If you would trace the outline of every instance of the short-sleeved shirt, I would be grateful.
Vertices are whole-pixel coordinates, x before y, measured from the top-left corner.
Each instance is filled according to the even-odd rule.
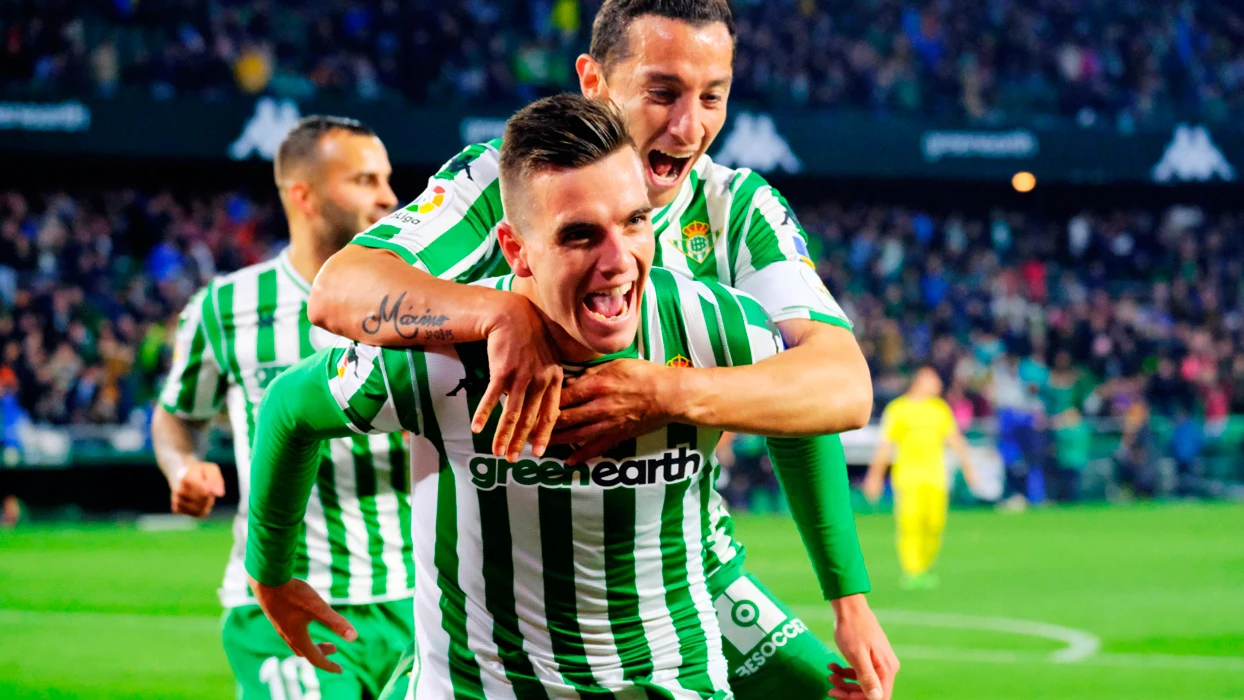
[[[946,401],[935,397],[915,400],[902,395],[890,403],[883,412],[881,426],[883,439],[894,443],[897,453],[893,461],[892,480],[896,485],[925,484],[946,485],[947,479],[945,448],[948,439],[956,429],[952,412]]]
[[[291,265],[286,251],[273,259],[217,278],[193,297],[180,316],[171,370],[159,399],[165,411],[186,419],[212,419],[226,407],[232,429],[240,499],[233,525],[234,543],[219,594],[224,607],[255,604],[244,569],[251,451],[260,401],[270,382],[284,369],[324,347],[332,346],[340,338],[312,326],[306,314],[310,285]],[[384,436],[358,436],[325,443],[321,465],[296,556],[296,574],[309,582],[323,598],[335,604],[363,604],[411,597],[414,583],[406,440],[400,432]]]

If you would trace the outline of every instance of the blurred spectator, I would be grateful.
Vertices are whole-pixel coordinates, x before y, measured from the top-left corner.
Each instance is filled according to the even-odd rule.
[[[1085,422],[1079,410],[1071,407],[1053,417],[1052,424],[1054,433],[1055,455],[1053,462],[1055,466],[1047,479],[1049,492],[1055,500],[1074,502],[1080,500],[1082,477],[1089,463],[1093,432],[1091,427]]]
[[[738,43],[734,98],[776,105],[855,107],[879,113],[954,116],[987,123],[1018,117],[1059,115],[1085,125],[1106,124],[1125,129],[1182,118],[1224,123],[1244,116],[1244,13],[1238,4],[1192,0],[1178,3],[1033,0],[1026,2],[939,0],[852,2],[846,0],[771,0],[734,3]],[[75,3],[64,0],[13,0],[0,5],[0,26],[5,27],[0,79],[29,91],[111,95],[127,88],[163,98],[193,94],[210,99],[269,88],[288,97],[350,90],[367,99],[400,94],[407,100],[512,101],[577,87],[569,62],[585,49],[600,0],[483,0],[383,2],[364,0],[307,0],[288,7],[271,1],[144,0],[140,2]],[[1007,222],[998,219],[990,229],[1000,254],[1009,249]],[[1080,219],[1072,222],[1073,255],[1082,255],[1087,230]]]

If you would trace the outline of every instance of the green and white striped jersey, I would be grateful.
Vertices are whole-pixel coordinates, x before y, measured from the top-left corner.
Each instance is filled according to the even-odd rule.
[[[173,366],[159,400],[167,411],[187,419],[210,419],[226,406],[232,428],[239,481],[239,507],[233,523],[234,542],[219,595],[226,608],[255,603],[244,569],[250,477],[250,458],[260,400],[266,387],[282,370],[340,339],[310,324],[306,313],[310,284],[291,267],[286,250],[272,260],[217,278],[196,294],[181,315],[176,337]],[[310,583],[325,599],[335,604],[358,604],[412,597],[414,582],[409,491],[407,439],[402,433],[326,441],[296,560],[297,575]]]
[[[412,500],[419,517],[414,533],[417,576],[415,614],[420,663],[414,698],[531,698],[629,697],[730,698],[719,628],[706,578],[735,552],[714,485],[719,431],[676,424],[626,442],[588,464],[567,465],[570,448],[557,445],[537,460],[528,447],[516,462],[492,456],[490,448],[499,408],[482,434],[472,434],[470,422],[489,380],[485,343],[385,350],[351,343],[322,354],[311,376],[327,382],[337,406],[325,406],[360,435],[406,430],[412,433]],[[599,361],[625,356],[671,365],[707,367],[750,364],[779,352],[781,339],[757,300],[714,283],[697,283],[655,267],[640,304],[640,328],[632,348]],[[508,290],[513,277],[480,282]]]
[[[850,321],[820,279],[808,254],[806,234],[785,198],[754,171],[717,165],[705,154],[695,164],[673,202],[652,214],[657,244],[654,264],[696,280],[713,280],[747,293],[759,300],[773,320],[810,319],[850,328]],[[440,278],[469,282],[509,271],[497,245],[495,227],[503,218],[498,175],[500,139],[467,147],[432,176],[422,196],[355,237],[353,244],[390,250],[416,266]]]

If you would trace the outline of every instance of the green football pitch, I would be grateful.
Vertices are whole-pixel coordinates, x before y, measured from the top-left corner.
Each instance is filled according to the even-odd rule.
[[[858,523],[875,590],[870,598],[902,660],[895,698],[973,700],[1023,698],[1093,699],[1244,698],[1244,505],[1170,505],[1028,511],[1023,514],[953,513],[939,569],[943,585],[935,591],[899,591],[891,518],[882,514],[861,516]],[[232,698],[235,690],[218,641],[219,612],[214,593],[230,543],[227,523],[213,522],[185,532],[148,532],[129,524],[81,527],[33,527],[0,533],[0,698]],[[827,639],[833,634],[830,608],[818,600],[817,589],[793,526],[783,519],[748,517],[739,519],[738,533],[749,546],[749,567]]]

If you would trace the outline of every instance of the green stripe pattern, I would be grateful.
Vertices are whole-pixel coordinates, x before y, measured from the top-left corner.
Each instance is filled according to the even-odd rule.
[[[258,406],[267,386],[283,369],[316,352],[314,337],[327,337],[315,334],[305,311],[310,285],[295,272],[284,252],[278,258],[217,278],[192,298],[179,319],[173,367],[161,393],[161,405],[184,418],[210,419],[227,407],[234,436],[235,456],[240,471],[249,470],[250,447],[255,438]],[[309,581],[323,597],[337,604],[362,604],[411,596],[415,584],[407,438],[399,433],[334,440],[324,445],[301,542],[296,551],[294,574]],[[245,542],[235,542],[220,591],[223,604],[229,607],[254,603],[244,572]],[[376,372],[379,395],[386,395],[384,372]],[[247,504],[249,478],[245,478],[240,499]],[[242,507],[237,516],[243,533],[247,510]],[[404,368],[399,377],[409,377]]]
[[[500,410],[494,411],[481,434],[471,433],[469,425],[488,382],[487,346],[474,343],[456,345],[454,354],[344,344],[325,356],[323,370],[338,407],[349,428],[362,434],[407,429],[437,455],[435,464],[418,464],[412,501],[429,519],[413,533],[417,567],[416,618],[422,643],[418,697],[493,698],[612,698],[629,690],[648,697],[712,697],[728,688],[707,581],[713,571],[741,551],[732,541],[717,541],[728,529],[714,510],[717,431],[675,424],[615,447],[603,457],[581,465],[565,463],[571,447],[557,446],[539,460],[528,453],[513,463],[490,452]],[[779,351],[772,325],[756,300],[718,285],[704,285],[660,269],[654,270],[644,292],[637,342],[627,354],[649,361],[707,367],[758,361]],[[482,280],[479,284],[508,290],[514,278]]]

